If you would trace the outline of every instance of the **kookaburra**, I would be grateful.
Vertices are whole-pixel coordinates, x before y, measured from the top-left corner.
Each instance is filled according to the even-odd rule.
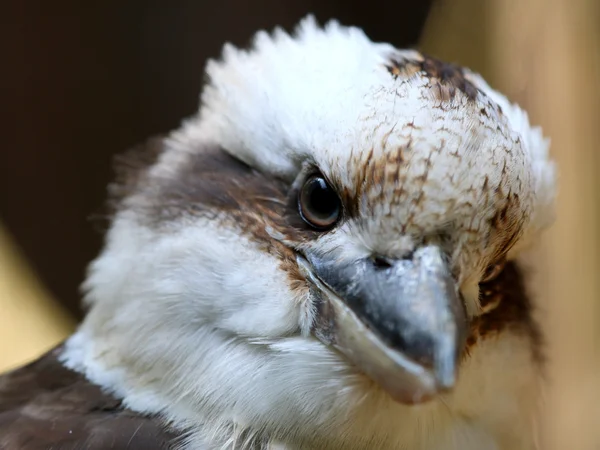
[[[124,157],[110,193],[115,212],[102,253],[91,265],[84,286],[87,315],[74,335],[37,361],[0,378],[0,449],[48,449],[339,450],[533,450],[543,362],[542,341],[517,256],[552,221],[555,177],[547,142],[538,128],[531,127],[526,114],[470,71],[416,52],[370,41],[360,30],[331,22],[322,28],[308,17],[291,36],[280,30],[257,33],[249,50],[225,46],[221,60],[208,62],[199,113],[167,136],[155,139]]]

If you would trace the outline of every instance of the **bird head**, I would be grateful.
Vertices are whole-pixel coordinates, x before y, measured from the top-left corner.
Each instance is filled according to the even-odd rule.
[[[488,86],[479,75],[422,54],[372,42],[359,30],[330,23],[321,30],[310,17],[301,23],[295,34],[258,32],[249,51],[226,46],[221,60],[208,62],[200,111],[169,136],[151,141],[142,150],[125,157],[118,182],[111,187],[117,208],[104,251],[91,266],[85,286],[89,314],[70,344],[71,358],[124,395],[136,409],[164,411],[169,403],[169,413],[205,421],[225,417],[237,423],[284,429],[291,423],[320,422],[360,403],[365,396],[376,395],[407,405],[435,398],[457,385],[470,322],[481,313],[479,284],[490,278],[552,219],[554,171],[541,130],[530,127],[526,114]]]

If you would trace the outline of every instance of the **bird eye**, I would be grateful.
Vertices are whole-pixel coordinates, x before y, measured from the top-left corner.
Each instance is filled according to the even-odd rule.
[[[504,268],[505,264],[505,260],[497,263],[490,265],[485,272],[480,282],[485,283],[492,281],[498,277]]]
[[[327,229],[333,226],[338,220],[341,215],[342,208],[340,200],[333,188],[327,182],[322,176],[314,175],[307,179],[299,192],[298,203],[299,212],[303,220],[312,227],[321,230]]]

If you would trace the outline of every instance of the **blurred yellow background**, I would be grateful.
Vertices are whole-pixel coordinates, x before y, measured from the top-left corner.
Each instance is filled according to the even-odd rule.
[[[49,295],[31,271],[6,232],[0,225],[0,372],[17,366],[32,359],[62,340],[70,333],[74,326],[74,322],[64,310]]]
[[[599,165],[600,125],[598,110],[600,102],[600,2],[596,0],[450,0],[439,2],[430,14],[422,40],[422,49],[439,57],[466,65],[483,74],[492,85],[529,110],[531,122],[542,126],[552,141],[551,152],[559,167],[560,182],[556,225],[544,236],[543,243],[533,257],[536,299],[548,342],[549,384],[547,404],[541,426],[541,448],[555,450],[585,450],[600,449],[600,427],[596,423],[600,417],[600,277],[600,196]],[[0,229],[0,370],[14,366],[32,358],[61,340],[73,329],[74,322],[47,293],[35,278],[5,231]]]

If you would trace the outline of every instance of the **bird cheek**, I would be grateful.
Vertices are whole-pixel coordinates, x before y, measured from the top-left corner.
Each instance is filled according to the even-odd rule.
[[[251,301],[239,306],[236,310],[222,316],[223,322],[220,327],[237,335],[261,338],[273,338],[293,334],[298,332],[298,324],[300,321],[300,310],[291,299],[290,293],[286,293],[282,295],[277,295],[273,292],[271,295],[263,293],[263,296],[257,297],[257,302]]]
[[[298,283],[290,283],[289,277],[269,255],[261,255],[255,259],[256,266],[255,270],[238,279],[235,285],[229,283],[226,295],[221,296],[220,303],[224,311],[219,317],[223,322],[215,325],[235,334],[243,336],[273,338],[297,333],[299,327],[302,286]]]

